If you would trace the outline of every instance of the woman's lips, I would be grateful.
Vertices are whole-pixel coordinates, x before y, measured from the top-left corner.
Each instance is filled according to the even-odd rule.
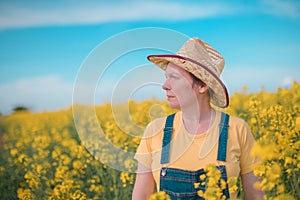
[[[170,100],[174,99],[175,97],[176,96],[168,95],[167,94],[167,99]]]

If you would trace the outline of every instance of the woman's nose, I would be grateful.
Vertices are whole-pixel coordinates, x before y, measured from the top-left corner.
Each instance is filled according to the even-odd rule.
[[[167,80],[166,80],[162,86],[163,89],[166,90],[170,90],[171,88]]]

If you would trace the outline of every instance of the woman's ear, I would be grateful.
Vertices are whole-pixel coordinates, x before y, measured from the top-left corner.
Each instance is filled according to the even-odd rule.
[[[205,84],[201,84],[200,86],[199,84],[198,90],[199,88],[199,93],[206,93],[204,92],[208,91],[209,87]]]

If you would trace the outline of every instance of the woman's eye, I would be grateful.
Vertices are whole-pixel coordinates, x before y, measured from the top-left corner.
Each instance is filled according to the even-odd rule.
[[[171,78],[176,79],[180,78],[178,77],[180,76],[172,75],[171,74]]]
[[[166,79],[178,79],[181,77],[175,74],[169,74],[171,75],[166,75]]]

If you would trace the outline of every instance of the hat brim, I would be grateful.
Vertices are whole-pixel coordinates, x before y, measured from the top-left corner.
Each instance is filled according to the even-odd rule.
[[[166,70],[168,63],[170,62],[186,70],[194,75],[206,84],[209,88],[213,90],[213,94],[211,96],[211,103],[218,107],[223,108],[224,108],[228,107],[229,103],[229,98],[228,93],[226,87],[222,81],[220,79],[214,72],[204,65],[192,59],[185,57],[177,55],[161,54],[163,55],[150,55],[146,58],[150,61],[159,67],[164,70]]]

